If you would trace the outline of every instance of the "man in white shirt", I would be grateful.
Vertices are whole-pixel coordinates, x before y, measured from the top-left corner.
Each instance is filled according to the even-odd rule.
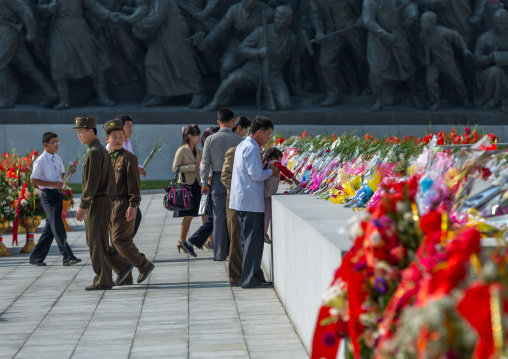
[[[260,153],[260,147],[265,145],[269,141],[273,128],[273,124],[267,117],[256,117],[252,122],[249,136],[236,147],[231,185],[229,207],[237,211],[240,225],[243,256],[241,288],[254,288],[273,287],[273,283],[265,281],[261,266],[264,245],[264,182],[269,176],[279,176],[279,169],[272,165],[270,169],[264,170]]]
[[[116,116],[115,120],[121,120],[123,124],[123,128],[125,136],[125,141],[123,147],[126,150],[134,154],[133,148],[130,139],[132,135],[133,125],[133,120],[130,115],[122,114],[117,116]],[[142,218],[142,214],[140,208],[137,209],[133,237],[134,238],[137,232]],[[140,176],[142,175],[146,178],[146,172],[144,168],[141,164],[138,164],[138,169]],[[106,146],[106,149],[109,153],[110,149],[109,142]]]
[[[67,242],[67,237],[64,224],[62,219],[63,197],[62,193],[63,181],[63,177],[65,170],[60,156],[56,154],[59,144],[57,134],[50,132],[46,132],[42,137],[42,142],[45,148],[43,154],[38,157],[34,163],[31,178],[32,183],[42,189],[41,202],[47,217],[46,224],[39,240],[30,257],[29,263],[38,266],[46,266],[45,259],[50,249],[53,239],[56,239],[59,250],[63,257],[63,266],[70,266],[81,262],[81,259],[76,258]]]

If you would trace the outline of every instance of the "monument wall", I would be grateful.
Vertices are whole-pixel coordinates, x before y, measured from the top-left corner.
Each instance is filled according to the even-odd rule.
[[[454,118],[462,111],[483,111],[488,114],[498,113],[508,106],[508,12],[504,9],[507,1],[437,0],[177,0],[8,0],[0,5],[0,29],[4,35],[0,43],[0,108],[31,109],[47,108],[63,112],[76,108],[101,106],[108,109],[118,103],[137,108],[169,109],[184,105],[192,109],[214,111],[222,107],[246,106],[269,111],[304,111],[308,109],[358,113],[356,120],[369,122],[367,113],[399,109],[420,109]]]

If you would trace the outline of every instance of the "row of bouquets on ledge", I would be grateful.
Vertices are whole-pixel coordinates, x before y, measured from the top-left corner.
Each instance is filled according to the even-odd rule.
[[[323,299],[316,324],[311,353],[311,358],[336,358],[341,342],[348,358],[448,358],[508,358],[508,254],[506,244],[506,228],[508,221],[508,152],[497,143],[494,135],[480,135],[466,130],[458,141],[455,131],[449,134],[433,134],[423,139],[405,138],[376,139],[369,136],[361,138],[345,134],[339,137],[300,137],[273,141],[272,145],[284,148],[284,164],[297,173],[303,185],[288,191],[310,193],[353,208],[362,209],[350,224],[352,247],[344,257]]]
[[[0,160],[0,256],[6,256],[10,255],[2,237],[5,232],[9,231],[13,231],[13,241],[12,245],[18,245],[18,233],[20,229],[26,233],[26,242],[20,253],[30,253],[34,247],[34,232],[41,220],[46,217],[42,206],[40,194],[43,192],[30,182],[30,178],[32,171],[33,163],[38,156],[38,151],[33,151],[23,156],[14,153],[4,153]],[[73,204],[73,195],[70,187],[65,187],[62,192],[66,210],[63,212],[62,216],[69,217],[67,211]],[[77,165],[79,158],[67,166],[66,169],[69,174],[72,172],[72,167]],[[67,225],[66,230],[72,230]],[[67,173],[63,176],[71,177]]]
[[[368,134],[362,137],[347,133],[340,135],[322,135],[316,136],[308,135],[305,130],[301,136],[293,136],[286,139],[276,136],[267,146],[278,146],[283,152],[282,164],[289,168],[300,182],[300,186],[291,186],[287,189],[289,193],[307,193],[355,209],[372,207],[379,199],[382,192],[379,186],[382,178],[391,177],[403,177],[416,171],[422,158],[420,156],[426,147],[431,145],[434,152],[444,152],[457,153],[459,149],[469,146],[483,150],[497,150],[497,137],[493,134],[488,134],[466,127],[460,135],[454,128],[450,133],[432,133],[422,138],[410,136],[383,138],[376,138]]]

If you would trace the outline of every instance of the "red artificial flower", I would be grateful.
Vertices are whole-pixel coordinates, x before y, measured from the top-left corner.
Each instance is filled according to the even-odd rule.
[[[498,150],[497,145],[494,143],[488,146],[484,145],[481,145],[479,149],[482,150],[487,151],[491,151]]]
[[[464,132],[466,135],[470,135],[471,133],[471,129],[470,127],[466,127],[465,129],[464,127]]]
[[[462,299],[458,304],[457,309],[461,314],[477,332],[479,337],[473,356],[474,358],[483,359],[491,358],[495,351],[493,333],[492,328],[491,299],[494,290],[499,291],[502,295],[503,291],[503,285],[496,283],[489,285],[478,282],[467,289]],[[504,303],[499,303],[506,308],[506,300],[500,299]]]

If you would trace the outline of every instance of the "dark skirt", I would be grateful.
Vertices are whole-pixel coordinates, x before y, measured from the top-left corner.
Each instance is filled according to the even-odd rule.
[[[195,181],[191,186],[191,190],[193,198],[193,205],[191,209],[190,210],[182,211],[174,211],[173,218],[189,216],[196,217],[198,216],[198,215],[201,198],[201,185],[197,182],[199,181]]]

